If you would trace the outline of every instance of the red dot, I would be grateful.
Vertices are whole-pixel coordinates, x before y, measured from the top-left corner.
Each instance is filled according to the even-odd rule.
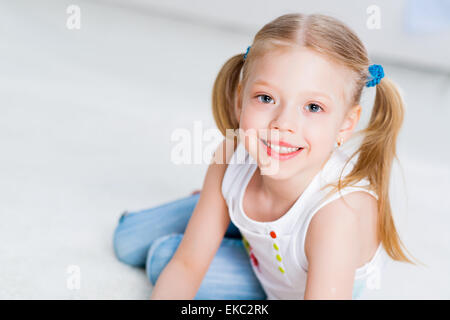
[[[273,231],[271,231],[270,234],[271,237],[275,239],[276,237],[276,233]]]
[[[258,264],[258,259],[255,257],[253,253],[251,253],[250,257],[253,262],[255,265],[256,266],[258,266],[259,262]]]

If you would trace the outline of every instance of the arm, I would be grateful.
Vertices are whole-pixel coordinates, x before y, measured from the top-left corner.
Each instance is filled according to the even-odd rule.
[[[305,242],[305,252],[308,262],[308,274],[304,299],[351,299],[353,288],[355,272],[357,268],[360,249],[360,241],[357,211],[347,205],[355,201],[349,201],[349,197],[343,200],[343,197],[331,202],[323,207],[316,213],[312,219],[307,232]]]
[[[159,277],[152,292],[151,299],[190,299],[194,298],[209,267],[219,247],[230,222],[227,205],[222,195],[221,188],[223,178],[231,152],[226,152],[226,148],[234,147],[229,143],[225,144],[225,139],[217,148],[215,155],[223,157],[221,163],[213,161],[209,166],[205,177],[200,197],[187,226],[182,240],[174,255]]]

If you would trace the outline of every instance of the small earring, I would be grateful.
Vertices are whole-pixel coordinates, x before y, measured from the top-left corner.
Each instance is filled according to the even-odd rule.
[[[343,144],[343,138],[342,136],[338,142],[337,141],[338,147],[341,147]]]

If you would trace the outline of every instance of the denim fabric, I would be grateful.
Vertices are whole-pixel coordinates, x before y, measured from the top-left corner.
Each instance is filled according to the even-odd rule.
[[[155,207],[135,212],[124,212],[120,218],[114,234],[113,244],[116,257],[121,261],[132,266],[144,268],[150,281],[154,286],[159,275],[170,260],[178,247],[188,222],[199,198],[200,194],[195,194]],[[230,223],[223,240],[194,299],[206,300],[212,299],[241,300],[266,299],[266,295],[254,273],[242,241],[242,236],[234,224]]]

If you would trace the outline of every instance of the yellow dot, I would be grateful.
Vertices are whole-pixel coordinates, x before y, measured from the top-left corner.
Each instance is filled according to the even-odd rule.
[[[249,250],[249,245],[248,241],[244,238],[243,237],[242,241],[244,245],[244,247],[248,254]]]
[[[284,270],[280,265],[279,269],[284,275],[285,271]]]
[[[276,257],[278,261],[281,261],[282,259],[280,255],[278,254],[277,253]]]
[[[274,243],[273,246],[275,250],[279,250],[278,246]]]

